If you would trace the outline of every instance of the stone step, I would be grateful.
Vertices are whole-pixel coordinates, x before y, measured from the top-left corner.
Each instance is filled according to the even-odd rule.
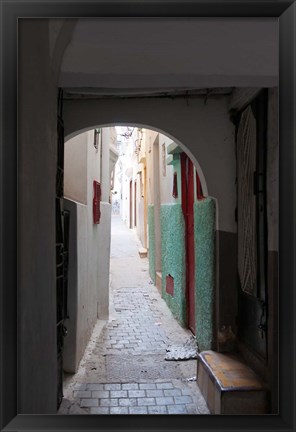
[[[197,380],[198,384],[210,410],[211,414],[244,414],[248,415],[255,414],[265,414],[268,412],[267,393],[267,389],[262,381],[237,355],[228,353],[218,353],[210,350],[198,353]]]
[[[162,291],[162,272],[157,271],[156,274],[156,287],[157,287],[159,292],[160,292],[161,295]]]
[[[145,248],[140,248],[138,251],[140,258],[146,258],[147,256],[147,249]]]

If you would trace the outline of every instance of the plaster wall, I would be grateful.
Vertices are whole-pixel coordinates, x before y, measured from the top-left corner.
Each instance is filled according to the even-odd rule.
[[[101,182],[102,202],[109,202],[110,198],[110,167],[111,169],[110,160],[110,145],[114,145],[116,141],[116,136],[114,133],[115,128],[106,128],[101,128],[102,140],[102,165]]]
[[[122,191],[121,212],[121,217],[128,227],[130,227],[130,216],[129,197],[130,179],[123,172],[122,187]]]
[[[98,319],[103,320],[109,320],[109,281],[110,259],[111,226],[111,204],[102,201],[101,206],[101,222],[98,228],[98,239],[97,246],[99,253],[99,259],[97,265],[97,278],[98,300],[98,309],[97,313]]]
[[[88,133],[87,142],[88,147],[87,156],[87,165],[88,169],[87,178],[87,187],[88,203],[87,207],[88,215],[88,278],[89,290],[95,293],[96,298],[96,302],[94,301],[96,313],[94,313],[92,320],[95,322],[97,318],[102,319],[108,319],[109,313],[109,271],[111,228],[111,204],[109,203],[110,187],[110,134],[113,132],[102,129],[102,158],[100,152],[95,149],[93,145],[93,131]],[[102,190],[101,203],[101,218],[99,224],[93,224],[93,210],[92,206],[93,194],[93,180],[100,181],[100,177]],[[100,165],[101,167],[101,177],[100,174]]]
[[[67,192],[72,196],[71,186],[75,189],[76,180],[86,185],[86,205],[68,199],[64,205],[70,209],[70,233],[74,238],[70,239],[70,245],[69,286],[68,290],[69,318],[65,324],[68,329],[68,335],[65,339],[64,360],[64,369],[68,372],[76,372],[94,326],[98,318],[104,320],[108,319],[109,313],[109,275],[111,216],[111,204],[101,201],[101,217],[100,224],[93,224],[93,212],[92,208],[93,192],[93,180],[100,181],[101,154],[100,149],[94,149],[94,131],[85,132],[77,141],[76,137],[66,143],[67,151],[67,164],[65,168],[65,176],[68,180],[68,187]],[[107,147],[102,153],[102,172],[108,180],[109,186],[109,141],[105,135],[102,140],[102,148]],[[81,159],[84,164],[80,174],[81,178],[73,177],[73,170],[69,172],[66,167],[73,167],[72,160],[75,162]]]
[[[159,132],[149,129],[145,129],[146,131],[144,138],[145,140],[146,157],[147,173],[147,201],[148,205],[153,204],[154,204],[154,178],[153,171],[154,173],[153,156],[153,145],[156,139],[158,139]]]
[[[146,162],[146,201],[148,210],[147,213],[147,242],[149,261],[150,275],[155,284],[156,281],[156,271],[161,271],[161,241],[160,218],[160,197],[159,172],[156,172],[156,166],[158,166],[159,148],[159,134],[157,131],[149,129],[144,129],[145,132],[143,136],[143,147],[145,148]]]
[[[139,221],[138,228],[137,232],[141,242],[141,243],[144,248],[146,243],[145,234],[144,224],[145,222],[145,216],[144,199],[141,197],[139,201],[138,212],[138,219]]]
[[[135,184],[138,178],[138,158],[134,151],[135,149],[135,141],[137,138],[137,132],[138,131],[134,130],[131,136],[127,138],[126,137],[122,138],[121,143],[121,149],[120,158],[122,165],[122,186],[121,217],[126,223],[128,227],[132,229],[135,228],[135,211],[137,221],[139,221],[139,210],[137,206],[135,209]],[[138,198],[137,202],[139,205],[139,185],[137,185],[137,194]],[[139,227],[137,223],[137,232]],[[120,131],[124,133],[124,129]]]
[[[148,255],[149,261],[149,272],[150,276],[154,283],[155,285],[156,280],[155,259],[155,231],[154,222],[155,218],[154,213],[154,206],[152,205],[148,205],[148,239],[149,251]]]
[[[57,156],[57,89],[50,57],[49,25],[47,20],[26,19],[19,21],[18,34],[19,38],[18,53],[19,80],[18,93],[18,256],[18,328],[18,375],[17,392],[18,414],[52,414],[56,413],[57,395],[56,288],[56,274],[55,199],[56,164]],[[3,382],[5,387],[13,386],[13,382],[8,372]],[[10,412],[5,412],[4,416],[9,416]],[[11,413],[13,418],[16,413]]]
[[[235,160],[234,125],[230,122],[228,113],[227,98],[222,96],[217,98],[208,97],[206,102],[202,99],[193,99],[188,106],[185,100],[155,99],[111,100],[65,101],[64,110],[65,129],[66,136],[76,135],[77,131],[87,129],[98,124],[99,116],[101,125],[116,124],[137,125],[155,129],[166,134],[184,149],[197,167],[205,195],[215,197],[218,201],[218,224],[220,229],[230,232],[236,232],[235,211],[236,194],[235,185]],[[148,203],[152,203],[151,190],[148,194]],[[150,144],[148,140],[148,154]]]
[[[143,233],[144,226],[143,223],[143,213],[141,218],[140,214],[142,197],[141,196],[141,188],[140,175],[136,169],[136,173],[134,179],[134,185],[136,185],[136,190],[134,190],[134,191],[136,198],[136,204],[135,202],[136,208],[135,207],[136,215],[136,231],[137,235],[141,240],[141,233]]]
[[[112,200],[112,197],[111,192],[113,192],[115,188],[115,170],[116,163],[118,159],[119,154],[115,145],[112,140],[110,143],[109,152],[109,170],[110,188],[112,190],[109,190],[110,202],[111,204]],[[114,139],[116,143],[116,133]],[[115,131],[116,132],[115,128],[111,128]]]
[[[85,133],[77,136],[65,143],[64,150],[64,195],[68,198],[83,204],[87,204],[87,136],[89,136]]]
[[[159,167],[160,163],[159,140],[159,134],[158,134],[153,144],[152,150],[153,156],[152,154],[153,160],[153,170],[150,175],[153,176],[153,193],[154,215],[154,219],[155,241],[155,272],[161,271],[161,222],[160,207],[161,203],[160,196],[160,176]]]
[[[254,86],[275,85],[278,74],[278,22],[276,18],[256,17],[244,18],[168,17],[132,18],[126,17],[125,18],[79,19],[72,40],[64,56],[59,85],[67,87],[94,87],[111,89],[136,88],[164,89],[169,88],[205,88],[227,86]]]
[[[146,148],[147,136],[148,131],[146,129],[142,129],[139,133],[140,143],[140,148],[138,156],[139,166],[140,172],[139,181],[141,192],[139,196],[139,223],[140,221],[139,237],[144,248],[147,248],[148,243],[147,234],[148,217],[147,214],[147,193],[148,195],[147,186],[147,152]]]
[[[77,255],[77,267],[72,266],[69,269],[69,304],[76,304],[75,309],[72,309],[72,316],[69,310],[70,319],[64,322],[69,331],[65,339],[64,356],[64,370],[75,374],[86,347],[97,319],[108,319],[109,281],[108,266],[109,262],[110,238],[110,231],[106,231],[110,225],[110,204],[102,205],[102,226],[93,225],[89,218],[88,207],[77,203],[73,203],[76,207],[76,222],[77,230],[76,235],[77,241],[76,245],[77,249],[70,250],[71,263]],[[76,330],[76,347],[73,347],[70,332],[71,328]],[[77,274],[76,279],[77,283],[70,287],[70,281],[75,280],[72,276],[73,272]]]
[[[81,204],[72,202],[72,210],[75,206],[74,214],[70,213],[70,224],[75,226],[77,231],[75,237],[69,246],[69,280],[68,291],[69,319],[64,322],[68,330],[68,334],[64,341],[64,371],[72,373],[76,372],[92,329],[92,317],[95,310],[91,310],[93,301],[96,300],[94,294],[89,290],[87,269],[88,263],[87,207]],[[76,260],[76,268],[72,265]],[[72,247],[77,247],[74,249],[70,249],[72,243]],[[76,342],[72,345],[74,337]],[[71,335],[71,330],[75,332]],[[71,305],[75,305],[75,308]]]
[[[174,167],[171,165],[167,165],[167,160],[168,156],[167,149],[168,145],[172,143],[172,139],[162,134],[159,134],[159,162],[160,184],[160,197],[161,203],[177,203],[176,199],[172,196],[173,188],[173,183]]]

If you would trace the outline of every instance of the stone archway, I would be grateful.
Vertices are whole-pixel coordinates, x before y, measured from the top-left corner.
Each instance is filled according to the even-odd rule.
[[[206,256],[201,252],[196,254],[195,271],[196,275],[195,282],[196,295],[194,296],[196,304],[197,339],[201,349],[209,349],[213,347],[216,318],[214,314],[216,307],[215,289],[216,285],[215,276],[216,272],[215,267],[217,251],[215,243],[216,217],[216,200],[208,196],[204,175],[200,167],[194,164],[199,176],[203,181],[203,190],[205,198],[202,202],[194,202],[194,213],[199,225],[192,234],[195,243],[199,243],[200,251],[206,249]],[[178,319],[185,325],[188,318],[186,310],[187,295],[186,256],[187,252],[185,246],[179,250],[178,245],[186,241],[185,232],[180,232],[180,236],[171,235],[169,230],[164,231],[164,247],[160,240],[160,216],[164,224],[169,224],[176,218],[176,222],[172,229],[184,228],[181,202],[177,210],[175,205],[168,213],[168,205],[155,211],[155,199],[148,213],[149,233],[149,240],[150,250],[156,256],[159,250],[164,249],[164,254],[160,254],[158,266],[152,272],[160,271],[163,267],[165,274],[174,273],[175,269],[171,267],[169,254],[173,251],[177,252],[179,265],[179,269],[176,274],[176,282],[179,287],[178,298],[174,301],[168,296],[163,287],[163,295]],[[150,128],[157,134],[162,133],[168,136],[164,131],[152,127],[146,124],[132,123],[123,125]],[[171,135],[172,147],[180,147],[180,151],[187,153],[186,147]],[[78,136],[82,131],[76,130],[66,136],[66,142]],[[117,125],[94,123],[91,129]],[[154,240],[158,237],[158,248]],[[82,132],[86,132],[90,128],[85,128]],[[172,244],[172,239],[176,240],[176,244]],[[157,139],[157,148],[160,145]],[[159,224],[156,223],[159,218]]]

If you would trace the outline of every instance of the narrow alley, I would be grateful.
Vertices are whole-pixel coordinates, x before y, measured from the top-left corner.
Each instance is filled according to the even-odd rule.
[[[110,317],[108,323],[98,321],[80,364],[78,371],[75,375],[66,375],[64,383],[64,398],[58,414],[210,414],[196,382],[196,360],[168,361],[164,359],[172,347],[179,347],[194,342],[191,332],[181,327],[175,319],[150,278],[148,268],[148,259],[139,257],[140,243],[134,231],[130,230],[118,215],[112,215],[112,224],[110,274]]]
[[[289,250],[292,235],[291,190],[292,133],[279,133],[279,113],[285,125],[284,130],[292,131],[280,107],[291,102],[279,92],[280,71],[292,70],[290,58],[285,59],[286,68],[279,67],[280,37],[292,23],[287,10],[279,31],[279,16],[259,17],[200,17],[190,14],[183,17],[130,15],[130,6],[127,1],[124,18],[95,16],[66,19],[59,16],[41,20],[23,19],[18,22],[21,42],[18,57],[20,73],[17,127],[9,127],[6,135],[16,142],[13,130],[19,130],[17,146],[12,141],[5,159],[4,233],[3,354],[4,395],[1,399],[5,427],[19,421],[16,414],[32,416],[38,415],[73,414],[127,414],[126,422],[134,421],[132,414],[168,414],[156,420],[173,429],[178,418],[169,414],[199,414],[206,417],[185,416],[188,422],[212,421],[210,417],[218,415],[278,415],[283,383],[289,389],[289,377],[283,381],[279,366],[291,356],[290,344],[284,347],[280,337],[291,338],[289,323],[293,273],[292,259],[282,260],[279,248]],[[281,212],[285,215],[285,240],[282,244],[280,226]],[[282,138],[288,167],[280,163]],[[282,167],[288,187],[279,187]],[[280,313],[285,304],[289,309],[283,321]],[[72,419],[60,418],[56,422],[67,423]],[[118,417],[107,417],[106,421],[117,421]],[[89,416],[89,421],[96,422],[96,416]],[[15,155],[21,156],[16,166]]]

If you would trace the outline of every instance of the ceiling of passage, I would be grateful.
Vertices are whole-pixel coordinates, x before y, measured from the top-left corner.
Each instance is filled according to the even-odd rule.
[[[120,93],[125,89],[136,92],[150,91],[174,91],[178,89],[189,90],[206,88],[241,87],[269,87],[277,85],[278,73],[278,20],[271,18],[218,18],[214,19],[202,18],[111,18],[97,19],[91,18],[78,20],[70,43],[65,52],[62,64],[59,85],[65,88],[86,88],[95,94],[106,93],[110,95]]]

